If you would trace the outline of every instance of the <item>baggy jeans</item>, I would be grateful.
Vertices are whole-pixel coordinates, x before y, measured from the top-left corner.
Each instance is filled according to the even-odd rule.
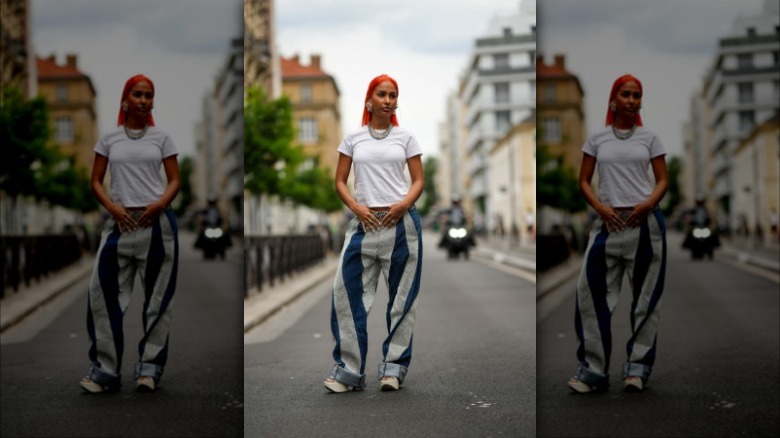
[[[376,295],[380,271],[383,275],[389,292],[389,300],[386,313],[388,335],[382,346],[383,360],[379,365],[378,378],[395,377],[402,383],[406,375],[412,354],[412,342],[417,296],[420,288],[422,261],[422,239],[420,218],[413,206],[395,226],[373,232],[366,232],[356,218],[349,223],[332,293],[331,328],[336,344],[332,353],[336,363],[330,377],[348,386],[365,387],[365,366],[367,350],[367,318]]]
[[[144,290],[143,319],[144,334],[138,346],[139,362],[135,364],[134,377],[149,376],[159,383],[168,355],[168,339],[178,266],[178,242],[176,218],[169,207],[150,226],[120,233],[113,218],[107,221],[102,234],[95,267],[92,274],[89,286],[87,325],[91,343],[89,351],[90,366],[87,377],[93,381],[109,388],[118,388],[120,384],[120,372],[124,347],[123,316],[130,302],[136,272],[139,273]]]
[[[623,377],[639,377],[646,382],[652,370],[656,355],[657,333],[666,267],[666,250],[665,221],[659,209],[655,208],[638,226],[609,233],[600,218],[595,221],[591,230],[583,266],[578,280],[575,319],[575,326],[579,342],[577,353],[579,364],[574,377],[590,385],[603,388],[608,386],[608,368],[612,348],[611,317],[618,301],[624,272],[628,275],[633,294],[631,309],[631,323],[632,335],[627,344],[627,361],[623,367]]]

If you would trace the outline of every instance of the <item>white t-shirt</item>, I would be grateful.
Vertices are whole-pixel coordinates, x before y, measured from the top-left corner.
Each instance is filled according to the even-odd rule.
[[[110,195],[113,202],[118,203],[126,207],[144,207],[159,200],[163,193],[165,187],[161,173],[163,159],[177,154],[176,148],[170,136],[165,132],[155,127],[150,126],[142,138],[134,140],[126,136],[123,126],[120,126],[101,137],[95,147],[94,152],[108,158],[110,177]]]
[[[599,177],[599,184],[598,188],[600,201],[613,207],[632,207],[647,200],[652,192],[653,184],[650,174],[650,161],[654,158],[666,154],[664,147],[656,134],[642,127],[637,127],[632,136],[624,141],[616,138],[610,126],[600,131],[590,136],[582,148],[582,152],[596,158]]]
[[[415,137],[408,131],[400,127],[393,127],[389,135],[384,140],[377,140],[370,136],[367,125],[363,128],[346,136],[338,147],[338,152],[351,157],[353,163],[355,179],[355,198],[358,203],[370,207],[386,207],[396,203],[402,201],[408,192],[408,183],[405,177],[405,171],[408,159],[418,155],[422,155],[422,151]]]

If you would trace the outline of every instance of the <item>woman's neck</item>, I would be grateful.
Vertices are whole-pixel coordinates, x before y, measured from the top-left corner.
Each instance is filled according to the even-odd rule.
[[[143,129],[147,124],[147,119],[145,118],[135,118],[131,117],[126,120],[126,125],[128,129]]]
[[[389,127],[391,123],[390,119],[373,116],[369,124],[372,128],[372,129],[379,130],[387,129]]]
[[[621,117],[617,117],[613,123],[615,128],[625,130],[631,129],[635,125],[636,117],[627,118]]]

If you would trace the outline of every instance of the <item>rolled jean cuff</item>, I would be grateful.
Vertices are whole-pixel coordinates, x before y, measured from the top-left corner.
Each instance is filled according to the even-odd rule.
[[[608,375],[601,374],[591,370],[586,366],[584,364],[580,363],[577,368],[574,377],[578,380],[591,386],[594,386],[598,388],[605,388],[609,386],[608,380],[609,380]]]
[[[380,362],[378,368],[378,379],[380,380],[385,377],[394,377],[399,379],[399,383],[403,383],[406,374],[409,368],[398,364],[392,363]]]
[[[112,389],[120,388],[121,383],[121,376],[116,374],[111,373],[104,370],[94,363],[93,362],[90,366],[86,377],[93,382],[105,387]]]
[[[354,373],[336,364],[331,372],[330,377],[334,380],[345,385],[355,387],[365,387],[365,375]]]
[[[652,371],[652,367],[638,363],[626,362],[623,366],[623,370],[622,375],[623,379],[630,377],[640,377],[644,383],[647,381]]]
[[[154,379],[155,383],[159,383],[161,377],[164,369],[160,366],[154,364],[148,363],[139,362],[135,364],[134,376],[134,380],[136,380],[142,376],[151,377]]]

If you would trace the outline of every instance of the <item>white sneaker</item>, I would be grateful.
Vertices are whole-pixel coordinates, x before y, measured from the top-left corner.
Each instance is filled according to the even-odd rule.
[[[151,392],[155,390],[156,386],[155,382],[153,378],[149,376],[140,376],[136,381],[136,388],[137,392]]]
[[[334,393],[341,393],[349,391],[350,387],[344,384],[333,379],[329,379],[324,381],[324,385],[327,390]]]
[[[631,376],[624,379],[624,392],[641,392],[643,389],[643,380],[639,377]]]
[[[400,383],[398,378],[394,377],[386,377],[381,380],[381,391],[394,391],[400,389]]]
[[[80,386],[86,391],[90,393],[100,393],[106,391],[107,388],[87,378],[85,378],[80,381]]]

